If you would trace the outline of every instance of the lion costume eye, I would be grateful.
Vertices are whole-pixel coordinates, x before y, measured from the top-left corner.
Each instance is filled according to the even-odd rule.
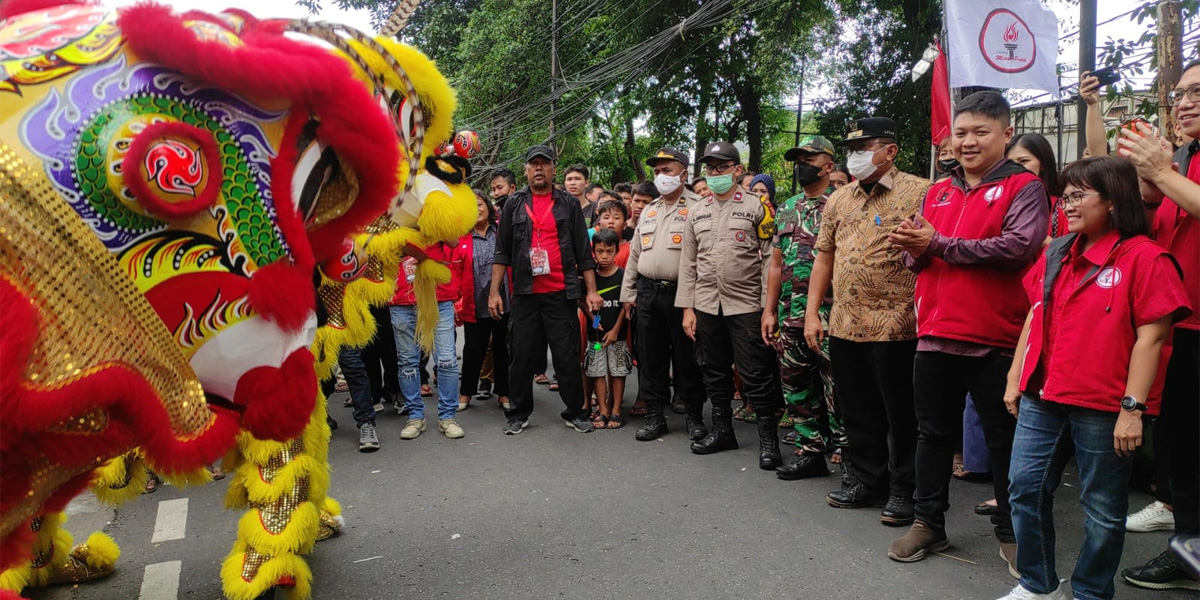
[[[293,199],[297,212],[306,224],[311,223],[322,189],[333,178],[340,166],[335,151],[321,142],[316,135],[320,122],[311,118],[303,129],[297,140],[299,156],[292,178],[292,189]]]

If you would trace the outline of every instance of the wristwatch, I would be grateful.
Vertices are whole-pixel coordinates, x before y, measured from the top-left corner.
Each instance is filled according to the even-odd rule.
[[[1147,411],[1147,405],[1140,403],[1134,396],[1124,396],[1120,402],[1121,408],[1126,411],[1140,411],[1144,412]]]

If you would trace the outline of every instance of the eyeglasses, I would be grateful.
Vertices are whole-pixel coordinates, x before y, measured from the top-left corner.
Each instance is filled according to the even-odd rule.
[[[735,163],[729,163],[722,165],[705,165],[705,173],[709,175],[720,175],[730,171],[738,165]]]
[[[1099,195],[1100,193],[1094,190],[1085,192],[1081,191],[1077,191],[1069,194],[1062,195],[1059,202],[1064,208],[1077,206],[1082,202],[1085,197],[1093,195]]]
[[[1200,84],[1195,84],[1186,89],[1176,89],[1169,92],[1166,97],[1168,105],[1173,107],[1179,104],[1185,96],[1193,102],[1200,103]]]

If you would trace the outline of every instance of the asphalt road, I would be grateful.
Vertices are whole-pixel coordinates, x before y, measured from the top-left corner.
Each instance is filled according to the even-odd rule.
[[[557,417],[562,404],[543,386],[534,386],[538,404],[529,429],[519,436],[502,436],[503,414],[493,403],[476,403],[458,419],[468,433],[463,440],[447,440],[434,427],[414,441],[398,439],[404,418],[391,413],[378,417],[382,449],[372,454],[357,453],[357,432],[339,393],[331,399],[332,413],[342,423],[331,441],[332,493],[345,507],[347,526],[342,536],[320,543],[311,558],[315,599],[472,598],[494,600],[526,598],[809,599],[996,599],[1016,585],[1006,572],[986,518],[974,515],[970,507],[989,496],[990,485],[954,482],[948,528],[953,545],[946,553],[907,566],[886,559],[887,544],[904,531],[879,525],[878,509],[840,510],[826,506],[824,495],[838,486],[838,477],[787,483],[757,468],[754,426],[737,423],[742,449],[709,456],[691,455],[680,417],[671,415],[672,434],[657,442],[634,441],[635,422],[621,430],[580,434],[566,428]],[[185,490],[165,487],[111,512],[85,497],[73,505],[70,526],[79,541],[95,526],[110,531],[124,550],[117,575],[85,586],[29,593],[33,599],[163,600],[221,598],[218,569],[230,546],[239,513],[222,510],[223,481]],[[1082,532],[1076,477],[1068,472],[1058,495],[1059,577],[1069,577]],[[1165,547],[1167,532],[1128,535],[1123,566],[1141,563]],[[152,542],[162,502],[185,499],[168,505],[179,528],[179,506],[187,504],[179,539]],[[1197,597],[1186,592],[1147,592],[1117,582],[1117,598],[1173,600]],[[1136,493],[1130,507],[1138,509],[1151,499]],[[177,593],[167,582],[178,568]]]

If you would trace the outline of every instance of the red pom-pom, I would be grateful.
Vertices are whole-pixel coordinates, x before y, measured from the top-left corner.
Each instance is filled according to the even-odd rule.
[[[264,318],[275,323],[284,330],[290,332],[298,331],[315,311],[316,303],[315,292],[310,273],[284,262],[276,262],[260,269],[252,274],[248,291],[248,298],[253,309]]]
[[[317,386],[313,355],[305,348],[291,354],[279,368],[267,367],[258,367],[247,372],[239,380],[234,401],[247,407],[241,420],[243,427],[257,438],[285,441],[298,436],[309,421],[316,400]]]

